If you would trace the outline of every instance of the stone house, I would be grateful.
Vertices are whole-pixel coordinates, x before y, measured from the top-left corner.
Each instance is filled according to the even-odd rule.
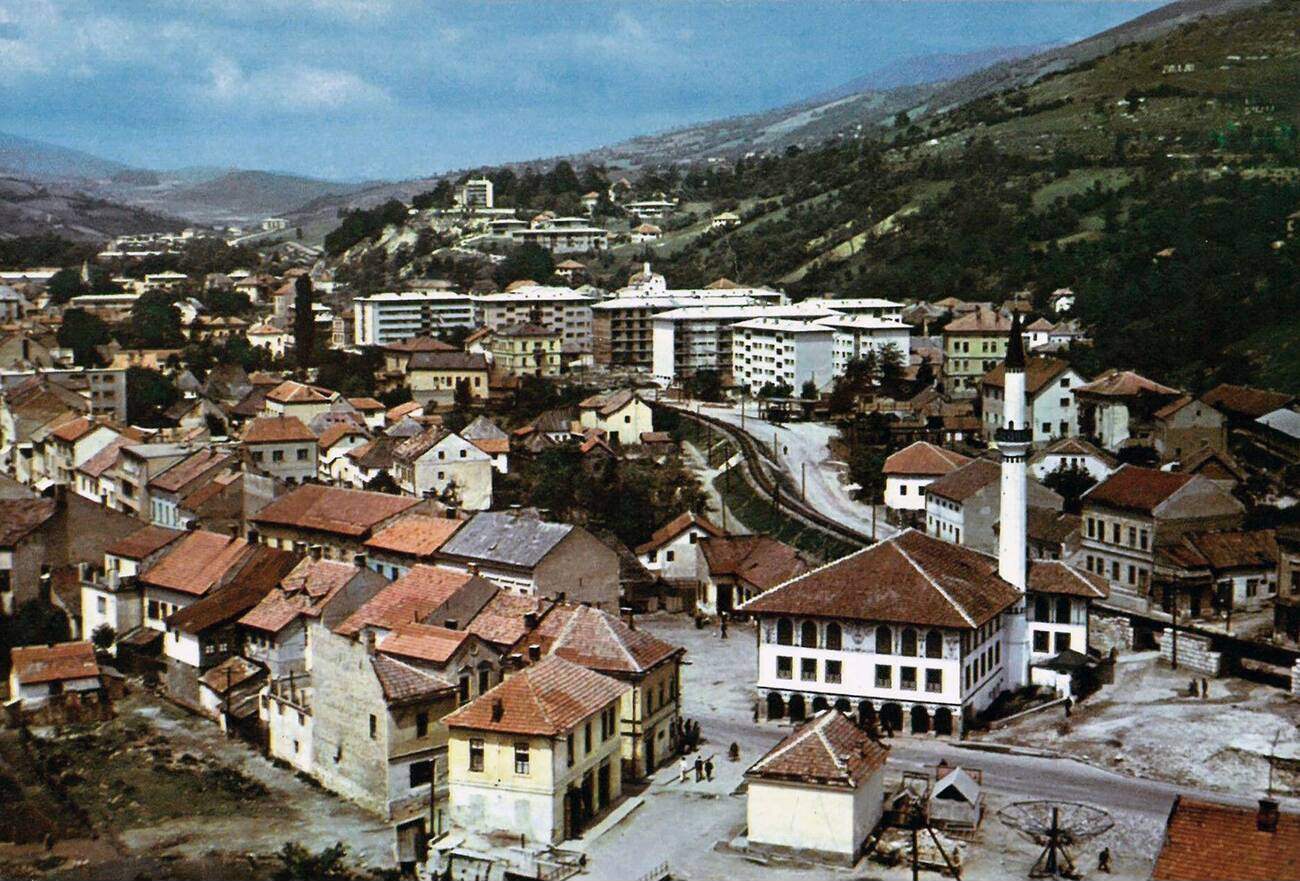
[[[1154,447],[1162,461],[1180,460],[1206,447],[1216,451],[1227,451],[1227,424],[1224,415],[1210,405],[1190,396],[1184,395],[1154,412],[1155,428],[1153,438]]]
[[[245,428],[242,439],[242,445],[246,455],[257,470],[290,483],[299,483],[316,478],[318,469],[318,438],[298,417],[279,415],[254,419]]]
[[[986,553],[995,553],[997,548],[996,524],[999,519],[1001,492],[999,464],[987,459],[975,459],[926,486],[926,532],[930,535]],[[1027,483],[1028,507],[1059,512],[1063,506],[1063,498],[1034,479],[1029,479]]]
[[[365,553],[364,543],[376,533],[403,515],[427,510],[427,504],[418,499],[381,493],[305,484],[271,502],[248,519],[253,534],[249,538],[274,547],[309,552],[313,545],[320,545],[326,559],[353,561],[358,554]]]
[[[621,741],[617,716],[621,701],[631,686],[553,655],[534,662],[447,719],[451,820],[456,827],[482,833],[505,832],[535,843],[555,844],[580,834],[622,798],[622,776],[619,772]]]
[[[393,477],[403,492],[421,498],[433,496],[445,500],[449,506],[473,510],[486,510],[491,507],[493,474],[492,457],[464,438],[443,428],[435,427],[403,441],[393,448]]]
[[[56,514],[57,502],[47,499],[0,499],[0,611],[9,616],[22,604],[40,595],[41,573],[48,571],[48,547],[52,542],[50,525]]]
[[[1174,543],[1157,547],[1153,575],[1152,600],[1172,609],[1176,597],[1179,608],[1197,617],[1228,616],[1234,611],[1249,611],[1261,609],[1275,598],[1278,589],[1277,576],[1280,556],[1276,533],[1272,530],[1224,530],[1186,533]]]

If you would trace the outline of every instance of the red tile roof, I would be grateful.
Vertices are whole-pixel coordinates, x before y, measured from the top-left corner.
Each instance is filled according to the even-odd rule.
[[[336,397],[337,393],[332,390],[308,385],[291,380],[285,380],[266,393],[266,400],[281,403],[328,403]]]
[[[177,492],[206,472],[220,467],[227,462],[233,463],[234,457],[214,448],[204,448],[196,451],[186,458],[168,468],[149,482],[150,489],[166,492]]]
[[[361,427],[351,423],[342,422],[332,425],[323,432],[318,440],[319,448],[327,451],[340,441],[346,438],[368,438],[367,432]]]
[[[1027,578],[1027,587],[1030,592],[1055,595],[1067,595],[1087,598],[1106,599],[1109,595],[1109,583],[1104,577],[1080,570],[1061,561],[1030,560]]]
[[[412,514],[399,520],[384,528],[364,543],[367,548],[418,557],[429,557],[446,542],[465,521],[419,514]]]
[[[1009,334],[1011,327],[1011,320],[994,309],[979,307],[967,314],[955,319],[947,324],[944,329],[944,334],[961,333]]]
[[[206,593],[244,559],[249,551],[249,545],[244,539],[202,530],[190,532],[174,544],[160,560],[139,576],[142,583],[199,596]]]
[[[747,778],[849,788],[854,788],[884,766],[889,750],[871,738],[842,713],[835,710],[827,710],[800,726],[776,745],[745,772]]]
[[[509,438],[486,438],[482,439],[471,439],[470,442],[476,447],[482,451],[490,455],[506,454],[510,452],[510,442]]]
[[[462,630],[453,630],[436,625],[415,623],[397,624],[378,644],[377,648],[386,654],[440,664],[447,662],[472,634]]]
[[[725,531],[701,515],[690,512],[686,512],[679,515],[655,531],[647,542],[637,547],[636,553],[643,554],[660,547],[672,540],[692,526],[695,526],[714,536],[721,536],[726,535]]]
[[[100,672],[95,656],[93,645],[87,641],[43,645],[23,646],[11,648],[11,668],[21,684],[32,684],[98,677]]]
[[[75,442],[91,432],[96,427],[96,423],[85,417],[78,417],[60,425],[51,433],[54,438],[67,442]]]
[[[388,702],[397,704],[423,700],[456,690],[455,684],[426,670],[416,668],[398,659],[382,654],[376,654],[370,659],[372,669]]]
[[[1176,396],[1180,394],[1178,391],[1150,380],[1132,371],[1123,371],[1112,369],[1103,373],[1091,382],[1075,387],[1076,394],[1092,395],[1110,397],[1129,397],[1141,395]]]
[[[934,476],[946,474],[971,461],[969,457],[924,441],[918,441],[886,458],[883,469],[883,474],[899,476]]]
[[[498,591],[471,620],[466,629],[471,633],[487,641],[503,647],[509,647],[519,641],[527,630],[524,616],[529,613],[540,613],[548,603],[537,596],[522,596]]]
[[[1070,365],[1064,360],[1046,356],[1031,356],[1027,361],[1025,369],[1026,392],[1030,395],[1036,395],[1045,387],[1070,369]],[[1005,385],[1005,363],[1000,363],[982,377],[981,384],[1002,389]]]
[[[352,397],[347,399],[349,404],[358,410],[363,412],[372,411],[382,411],[386,409],[383,403],[371,397]]]
[[[511,651],[526,656],[529,646],[537,644],[544,655],[555,655],[593,670],[615,676],[643,674],[662,662],[685,651],[641,630],[633,630],[617,617],[589,606],[562,604],[554,607],[544,615],[537,627],[523,635]]]
[[[84,461],[76,470],[96,478],[100,476],[117,462],[119,451],[124,447],[130,445],[135,442],[127,437],[118,436],[102,449]]]
[[[53,500],[43,499],[0,499],[0,548],[11,548],[54,516],[57,506]]]
[[[418,499],[375,492],[352,490],[309,484],[299,487],[266,506],[251,518],[252,522],[316,530],[354,537],[363,536],[371,529],[393,517],[420,504]]]
[[[292,552],[259,545],[253,548],[246,561],[228,581],[192,604],[181,609],[167,618],[167,624],[188,633],[197,634],[209,628],[233,622],[260,603],[301,558]]]
[[[455,347],[449,344],[431,337],[421,337],[417,336],[383,346],[383,350],[398,353],[406,353],[426,351],[455,351]]]
[[[1275,831],[1259,829],[1257,809],[1216,803],[1179,795],[1175,800],[1166,824],[1165,837],[1151,874],[1156,881],[1279,881],[1283,879],[1300,879],[1300,813],[1279,812]]]
[[[106,554],[136,560],[143,559],[187,534],[181,531],[150,525],[133,532],[109,546],[105,551]]]
[[[731,576],[740,579],[761,591],[769,589],[808,571],[810,567],[797,549],[766,535],[746,535],[742,536],[718,536],[705,538],[700,544],[711,576]]]
[[[222,695],[265,673],[264,668],[238,655],[228,658],[208,671],[200,677],[200,681],[217,694]]]
[[[300,616],[319,617],[322,607],[349,583],[361,573],[359,567],[351,564],[325,560],[317,560],[309,557],[302,560],[280,580],[278,586],[241,617],[239,623],[272,633],[277,633]]]
[[[1221,571],[1235,568],[1270,569],[1278,564],[1279,552],[1274,529],[1248,531],[1201,532],[1185,535],[1184,540],[1191,543],[1213,569]]]
[[[415,566],[405,575],[382,588],[378,593],[335,628],[335,632],[345,636],[354,636],[367,626],[375,626],[390,629],[400,624],[415,623],[440,607],[471,581],[482,580],[475,576],[435,566],[422,564]]]
[[[563,735],[631,690],[629,685],[556,656],[550,656],[517,672],[472,702],[446,717],[447,727],[514,734],[554,737]]]
[[[289,416],[268,416],[252,420],[244,430],[243,439],[244,444],[293,442],[304,441],[317,441],[316,435],[297,417]]]
[[[1082,498],[1084,503],[1098,504],[1121,509],[1150,513],[1163,502],[1194,479],[1194,475],[1177,472],[1169,472],[1130,465],[1124,465],[1104,481],[1086,492]]]
[[[1204,394],[1201,400],[1224,412],[1250,419],[1254,419],[1281,408],[1288,407],[1296,400],[1295,396],[1275,391],[1221,383]]]
[[[999,482],[1001,470],[999,465],[987,459],[976,459],[965,464],[928,484],[925,490],[926,496],[936,495],[954,502],[963,502],[983,489]]]
[[[759,614],[802,615],[965,629],[980,627],[1019,600],[1019,591],[998,576],[996,558],[910,530],[798,577],[760,595],[739,607],[742,611]]]

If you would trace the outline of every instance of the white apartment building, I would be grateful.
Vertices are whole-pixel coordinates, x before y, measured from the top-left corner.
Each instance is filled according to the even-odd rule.
[[[888,320],[902,321],[903,303],[881,298],[844,298],[824,297],[805,299],[804,303],[819,303],[841,314]]]
[[[767,384],[787,384],[796,395],[808,381],[820,389],[829,384],[835,374],[833,353],[834,330],[817,322],[771,317],[760,317],[738,323],[732,329],[732,370],[735,383],[756,394]]]
[[[736,326],[744,321],[759,319],[786,319],[805,322],[832,314],[823,307],[800,304],[769,306],[733,300],[724,304],[694,305],[665,311],[652,316],[652,369],[655,380],[666,385],[688,378],[699,370],[713,369],[733,374],[736,366],[733,340]],[[831,333],[821,328],[827,340],[828,354]]]
[[[561,348],[568,352],[591,352],[593,337],[593,304],[598,302],[596,298],[565,287],[556,287],[541,285],[525,285],[506,292],[472,296],[474,323],[495,330],[518,323],[537,323],[561,335]]]
[[[884,318],[862,312],[833,315],[817,320],[818,324],[834,329],[833,359],[834,375],[839,376],[845,373],[850,362],[867,357],[868,352],[875,351],[879,357],[880,351],[888,345],[896,347],[905,364],[909,356],[911,327],[896,318]],[[841,301],[831,301],[836,309]]]
[[[461,186],[456,196],[456,203],[460,206],[466,208],[473,208],[480,207],[489,209],[494,207],[494,186],[491,180],[486,178],[471,178]]]
[[[510,230],[509,235],[512,242],[516,244],[532,243],[554,253],[582,253],[607,250],[608,246],[608,231],[600,227],[553,222],[549,224],[527,228],[518,228]]]
[[[430,335],[447,328],[458,326],[473,327],[475,321],[474,306],[469,296],[451,291],[429,291],[386,292],[355,299],[353,307],[356,345],[385,345],[413,337]]]

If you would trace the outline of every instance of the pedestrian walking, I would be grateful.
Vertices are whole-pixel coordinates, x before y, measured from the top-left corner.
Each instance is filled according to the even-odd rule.
[[[1109,847],[1105,847],[1099,854],[1098,859],[1098,871],[1107,873],[1111,873],[1111,856]]]
[[[720,638],[724,640],[728,638],[728,618],[724,612],[719,618],[720,624]]]
[[[1208,680],[1203,677],[1200,683],[1200,690],[1201,698],[1205,700],[1208,696]]]
[[[680,759],[679,763],[680,777],[680,782],[684,784],[688,779],[688,774],[689,766],[686,757],[683,755]]]
[[[695,771],[695,781],[700,783],[703,779],[704,763],[702,757],[696,756],[694,767]]]
[[[712,782],[714,769],[712,758],[711,756],[705,760],[704,766],[707,780]]]

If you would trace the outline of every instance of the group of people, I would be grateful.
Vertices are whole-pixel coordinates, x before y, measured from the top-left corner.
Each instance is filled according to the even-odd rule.
[[[712,781],[714,777],[714,765],[712,755],[703,758],[697,754],[694,763],[695,782]],[[682,755],[679,761],[680,783],[687,783],[691,766],[686,756]]]
[[[674,721],[672,731],[674,742],[682,753],[688,753],[697,749],[701,739],[699,723],[679,716]]]

